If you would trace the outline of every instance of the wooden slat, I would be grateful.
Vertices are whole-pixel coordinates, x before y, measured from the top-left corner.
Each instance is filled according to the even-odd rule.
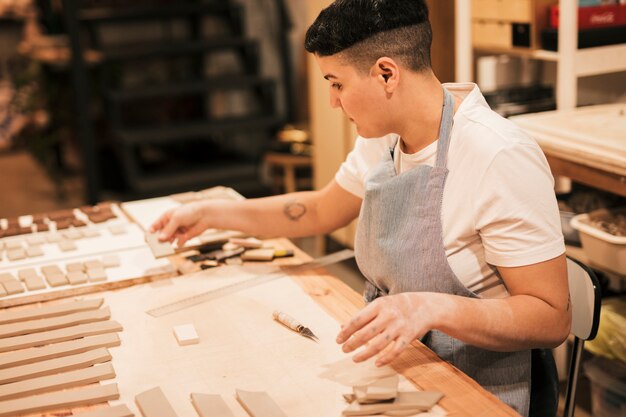
[[[191,400],[194,407],[200,417],[234,417],[234,415],[220,395],[212,395],[208,394],[192,393],[191,396]]]
[[[4,324],[22,321],[58,316],[76,312],[97,309],[102,305],[103,299],[99,299],[74,301],[69,303],[57,304],[36,308],[30,308],[15,310],[5,311],[0,314],[0,324]]]
[[[238,401],[251,417],[287,417],[286,415],[266,392],[253,392],[240,390],[236,390],[236,396]]]
[[[54,410],[64,408],[89,405],[101,403],[111,400],[115,400],[119,398],[119,392],[116,384],[94,386],[79,390],[71,390],[44,394],[0,402],[0,417],[12,417],[42,411]]]
[[[124,404],[115,406],[103,408],[83,413],[72,415],[75,417],[134,417],[134,413]]]
[[[58,374],[44,376],[2,385],[0,385],[0,401],[29,396],[31,395],[54,391],[59,391],[66,388],[85,386],[100,381],[114,378],[116,375],[111,363],[106,363],[102,365],[93,366],[86,368]]]
[[[47,375],[88,367],[97,363],[103,363],[111,360],[111,356],[106,348],[98,348],[98,349],[74,355],[39,362],[0,370],[0,384],[4,384]]]
[[[144,417],[177,417],[177,415],[169,402],[160,387],[156,387],[152,389],[139,394],[135,397],[135,401],[141,412]]]
[[[8,352],[0,354],[0,369],[23,365],[49,359],[62,357],[84,352],[102,347],[106,348],[119,346],[121,342],[119,336],[115,333],[108,333],[99,335],[85,337],[80,339],[57,343],[45,346]]]
[[[107,333],[105,334],[85,337],[80,339],[63,342],[40,347],[21,350],[0,354],[0,369],[27,364],[48,359],[56,358],[84,352],[102,347],[115,347],[120,345],[120,337],[115,333]]]
[[[4,352],[31,347],[36,346],[41,346],[53,343],[76,339],[87,336],[106,333],[122,331],[122,327],[117,321],[105,321],[101,322],[83,324],[66,328],[32,334],[0,339],[0,352]]]
[[[80,324],[102,321],[110,319],[111,314],[110,309],[107,307],[102,309],[86,311],[60,316],[34,320],[5,324],[0,326],[0,338],[22,335],[68,327]]]

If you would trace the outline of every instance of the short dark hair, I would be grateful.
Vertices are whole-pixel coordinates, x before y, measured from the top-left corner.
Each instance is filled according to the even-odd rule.
[[[357,67],[364,69],[369,68],[379,57],[386,56],[399,60],[407,67],[415,71],[423,71],[431,68],[430,52],[432,41],[432,31],[428,16],[428,9],[425,0],[337,0],[322,11],[306,33],[305,49],[320,56],[329,56],[341,53]]]

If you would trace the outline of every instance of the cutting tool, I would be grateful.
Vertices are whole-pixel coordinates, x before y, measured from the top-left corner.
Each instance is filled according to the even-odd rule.
[[[283,312],[277,310],[273,312],[273,318],[277,321],[289,328],[295,331],[301,335],[317,342],[319,341],[316,335],[308,328],[304,326],[292,317]]]

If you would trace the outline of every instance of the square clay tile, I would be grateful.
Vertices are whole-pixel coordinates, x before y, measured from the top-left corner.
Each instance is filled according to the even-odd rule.
[[[106,271],[103,269],[91,269],[87,271],[88,278],[90,282],[94,282],[105,281],[107,278]]]
[[[62,241],[58,243],[58,245],[59,249],[63,252],[65,252],[77,250],[77,247],[73,240],[63,240]]]
[[[65,268],[68,273],[71,272],[84,272],[85,270],[85,265],[81,262],[74,262],[76,263],[72,263],[66,264]]]
[[[21,293],[25,291],[25,290],[21,282],[15,280],[13,281],[7,281],[2,283],[8,295],[11,295]]]
[[[26,253],[24,249],[20,248],[21,249],[12,249],[7,251],[7,258],[11,261],[15,261],[22,260],[26,258]]]
[[[61,273],[62,274],[54,274],[46,276],[46,279],[48,283],[51,287],[56,287],[58,286],[67,285],[69,282],[65,275]]]
[[[62,270],[56,265],[47,265],[41,267],[41,271],[43,275],[47,277],[47,276],[54,275],[63,274]]]
[[[47,288],[45,283],[43,279],[39,276],[30,276],[32,277],[27,277],[24,281],[24,283],[29,291],[33,291]]]
[[[75,271],[73,272],[69,272],[67,275],[67,281],[68,279],[70,285],[75,285],[82,284],[88,282],[88,278],[87,275],[83,272],[79,271]]]
[[[23,281],[27,278],[30,277],[34,276],[38,276],[37,271],[33,268],[29,268],[27,269],[19,270],[18,273],[18,278]]]
[[[29,257],[37,257],[45,255],[42,249],[41,246],[31,246],[27,248],[26,249],[26,255]]]

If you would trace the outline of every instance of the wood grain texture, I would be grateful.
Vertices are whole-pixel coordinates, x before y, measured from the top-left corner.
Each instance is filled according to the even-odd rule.
[[[97,309],[102,305],[104,299],[98,298],[100,299],[74,301],[69,303],[57,304],[35,308],[20,309],[5,311],[0,316],[0,324],[4,324],[30,320],[58,316],[76,312]]]
[[[134,417],[134,413],[124,404],[108,407],[86,412],[85,413],[73,414],[74,417]]]
[[[81,324],[107,320],[110,319],[111,314],[110,310],[107,306],[106,308],[81,312],[60,316],[0,325],[0,338],[3,338],[52,330],[68,327]]]
[[[94,350],[85,352],[78,354],[39,362],[0,370],[0,384],[6,384],[27,379],[88,367],[97,363],[103,363],[111,360],[111,356],[106,348],[99,348]]]
[[[177,415],[159,386],[152,389],[141,393],[135,396],[135,401],[140,411],[144,417],[177,417]]]
[[[287,417],[287,416],[266,392],[255,392],[239,390],[236,390],[236,398],[242,406],[251,417]]]
[[[0,417],[13,417],[35,412],[53,410],[70,407],[90,405],[118,399],[120,395],[116,384],[108,384],[89,387],[84,389],[56,392],[33,396],[0,402]]]
[[[57,391],[68,388],[84,386],[104,380],[115,378],[115,372],[111,363],[106,363],[101,365],[92,366],[85,368],[57,374],[43,376],[7,384],[0,385],[0,401],[29,396],[46,392]]]
[[[76,339],[87,336],[122,331],[122,326],[116,321],[109,320],[101,322],[83,324],[66,328],[42,332],[31,334],[0,339],[0,352],[4,352],[36,346],[41,346],[53,343]]]
[[[220,395],[212,395],[208,394],[192,393],[190,396],[192,404],[200,417],[234,417],[234,415],[226,403]]]
[[[0,354],[0,369],[17,366],[49,359],[61,357],[84,352],[102,347],[114,347],[120,345],[120,339],[117,333],[107,333],[99,335],[89,336],[80,339],[57,343],[41,347],[26,349]]]
[[[481,417],[520,416],[515,411],[454,366],[444,361],[419,341],[415,340],[391,365],[396,371],[404,376],[418,388],[423,390],[443,392],[444,396],[439,404],[450,414],[456,416],[474,417],[480,415]],[[361,296],[337,278],[320,269],[316,271],[308,271],[291,277],[326,311],[340,323],[350,320],[365,304]],[[281,244],[294,250],[296,255],[291,262],[306,262],[312,258],[284,239],[280,239]]]

